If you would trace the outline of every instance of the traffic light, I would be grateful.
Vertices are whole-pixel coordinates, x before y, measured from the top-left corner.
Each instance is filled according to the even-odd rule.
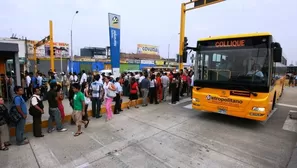
[[[176,62],[179,63],[180,61],[179,62],[180,58],[180,55],[178,54],[176,54]]]
[[[54,58],[56,56],[56,52],[57,48],[55,47],[53,47],[53,52]]]
[[[187,63],[187,58],[188,52],[187,54],[188,41],[187,37],[184,37],[184,46],[182,58],[183,58],[183,63]]]
[[[39,64],[40,64],[40,60],[41,59],[37,58],[36,63]]]

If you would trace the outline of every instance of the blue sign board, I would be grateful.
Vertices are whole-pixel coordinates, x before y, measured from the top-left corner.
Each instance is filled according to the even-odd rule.
[[[121,22],[120,15],[110,13],[108,14],[109,22],[109,28],[110,46],[111,64],[114,77],[115,76],[120,76],[120,24]]]

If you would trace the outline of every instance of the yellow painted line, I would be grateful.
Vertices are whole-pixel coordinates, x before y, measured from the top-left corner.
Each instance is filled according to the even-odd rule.
[[[25,130],[26,134],[28,132],[32,132],[32,125],[34,124],[30,123],[25,125]],[[64,124],[66,122],[70,122],[71,118],[71,113],[70,115],[66,115],[64,120]],[[48,122],[49,121],[45,120],[43,121],[42,122],[42,128],[47,128],[48,126]],[[13,127],[14,128],[10,128],[10,136],[15,136],[15,128]],[[129,102],[123,102],[122,105],[122,109],[128,108],[127,107]],[[102,108],[101,106],[101,114],[106,113],[106,109],[104,105]],[[137,104],[141,104],[142,102],[142,98],[137,100]],[[92,112],[90,109],[88,112],[88,116],[92,116]],[[114,105],[112,105],[112,110],[114,107]]]

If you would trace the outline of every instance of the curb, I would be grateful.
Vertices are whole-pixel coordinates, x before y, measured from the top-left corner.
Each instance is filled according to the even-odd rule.
[[[293,150],[291,157],[287,166],[287,168],[296,168],[297,166],[297,142]]]
[[[32,129],[33,124],[31,123],[25,125],[25,133],[32,132],[33,127]],[[48,121],[47,120],[43,120],[41,125],[43,129],[44,128],[47,128],[48,124]],[[64,121],[64,123],[70,122],[71,118],[71,113],[70,115],[66,115]],[[13,127],[14,128],[10,128],[10,136],[15,136],[15,128]],[[121,108],[122,106],[122,110],[123,109],[127,108],[129,102],[123,102]],[[104,105],[103,107],[102,105],[100,113],[102,113],[100,114],[106,113],[106,109]],[[137,103],[138,105],[142,103],[142,98],[141,98],[137,100]],[[92,115],[92,111],[90,109],[88,112],[89,117],[90,116]],[[112,105],[112,110],[114,107],[114,105]]]

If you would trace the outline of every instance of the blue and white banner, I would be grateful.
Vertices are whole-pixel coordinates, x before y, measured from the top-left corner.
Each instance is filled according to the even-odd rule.
[[[117,77],[120,76],[120,24],[121,22],[120,15],[110,13],[108,14],[109,22],[109,28],[110,46],[111,65],[112,67],[113,75]]]

